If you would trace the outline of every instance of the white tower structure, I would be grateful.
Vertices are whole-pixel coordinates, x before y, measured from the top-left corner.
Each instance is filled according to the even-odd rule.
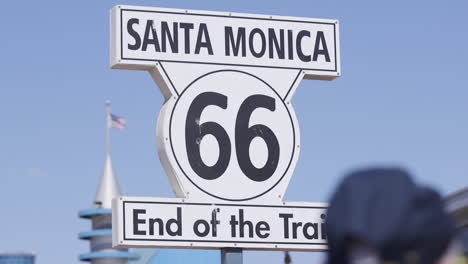
[[[92,208],[79,211],[79,218],[90,219],[92,223],[92,230],[79,233],[79,239],[90,240],[90,253],[80,254],[79,259],[83,261],[88,261],[92,264],[126,264],[131,259],[137,259],[138,255],[134,253],[130,253],[127,249],[116,249],[112,248],[112,212],[111,207],[112,199],[120,195],[120,188],[116,177],[113,170],[110,154],[109,137],[109,130],[112,126],[110,107],[110,103],[107,101],[107,120],[106,141],[107,149],[105,165],[98,189],[93,203]]]

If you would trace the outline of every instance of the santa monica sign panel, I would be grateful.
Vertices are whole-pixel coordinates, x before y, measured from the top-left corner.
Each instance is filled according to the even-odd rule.
[[[339,24],[337,20],[305,18],[130,6],[116,6],[111,11],[111,67],[117,69],[146,70],[151,74],[165,98],[158,120],[156,137],[159,157],[173,188],[178,198],[120,197],[113,204],[113,242],[116,247],[220,248],[233,247],[248,249],[291,250],[324,250],[326,246],[326,234],[323,228],[327,204],[303,202],[286,202],[283,198],[297,163],[301,147],[299,126],[292,104],[292,98],[302,79],[332,80],[340,75]]]
[[[112,11],[113,21],[112,60],[111,64],[114,68],[145,67],[154,67],[155,62],[176,62],[210,64],[235,65],[306,70],[306,74],[321,76],[325,79],[332,79],[340,75],[340,69],[338,43],[338,24],[337,20],[229,13],[225,12],[216,12],[125,6],[119,6]]]

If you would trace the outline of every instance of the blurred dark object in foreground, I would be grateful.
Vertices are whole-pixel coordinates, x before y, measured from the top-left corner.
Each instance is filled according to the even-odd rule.
[[[446,252],[453,240],[456,232],[455,224],[445,210],[443,201],[439,194],[431,189],[416,185],[408,173],[400,169],[384,169],[379,168],[356,171],[352,173],[345,178],[338,187],[330,202],[326,222],[329,247],[328,264],[343,264],[360,263],[350,260],[356,257],[369,260],[373,258],[379,261],[365,263],[382,263],[386,262],[397,263],[428,264],[436,263]]]

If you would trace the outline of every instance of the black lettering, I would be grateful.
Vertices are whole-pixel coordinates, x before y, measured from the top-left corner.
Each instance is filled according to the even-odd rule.
[[[200,237],[205,237],[208,235],[210,228],[209,230],[209,226],[208,222],[202,219],[198,220],[194,223],[193,229],[196,235]],[[199,228],[200,225],[203,225],[203,231],[200,231]]]
[[[326,239],[327,239],[326,227],[325,223],[322,223],[321,226],[321,238],[325,240]],[[324,220],[326,219],[326,215],[325,214],[321,214],[321,219]]]
[[[293,40],[293,34],[292,30],[288,30],[288,58],[289,60],[293,60],[294,59]]]
[[[211,43],[208,31],[207,26],[205,23],[201,23],[199,28],[195,50],[195,54],[199,54],[201,48],[206,48],[208,52],[209,55],[213,55],[213,52]],[[205,41],[201,41],[204,37]]]
[[[133,233],[136,235],[146,235],[146,231],[138,229],[138,224],[145,224],[146,222],[146,220],[138,218],[139,214],[145,214],[146,212],[146,210],[142,209],[134,209],[133,212]]]
[[[158,234],[161,236],[165,235],[164,234],[164,224],[162,220],[163,219],[157,218],[152,218],[154,219],[149,219],[149,235],[154,235],[154,226],[156,222],[158,225]]]
[[[230,56],[230,47],[232,47],[233,52],[233,56],[238,56],[239,50],[241,49],[242,51],[241,56],[244,57],[246,56],[246,39],[245,28],[241,27],[238,28],[237,35],[235,43],[234,42],[234,36],[233,32],[232,27],[225,27],[225,54],[226,56]]]
[[[303,232],[304,236],[308,239],[318,239],[318,224],[316,223],[306,223],[303,228]],[[313,228],[314,233],[311,235],[308,231],[308,230],[310,227],[314,227]]]
[[[229,223],[231,226],[231,235],[232,237],[236,237],[236,226],[237,226],[239,222],[236,220],[236,216],[235,215],[231,215],[231,219]]]
[[[180,28],[184,30],[184,38],[185,50],[185,54],[189,54],[190,52],[190,29],[191,31],[194,27],[194,24],[192,23],[181,23],[179,24]]]
[[[306,62],[310,62],[311,60],[311,55],[305,55],[302,50],[302,38],[306,36],[309,37],[310,37],[310,32],[308,31],[303,30],[298,33],[296,41],[296,48],[298,56],[300,60]],[[315,58],[315,55],[314,56]]]
[[[244,213],[243,209],[239,209],[239,223],[240,237],[244,237],[244,227],[247,226],[248,226],[248,230],[249,236],[251,239],[253,236],[253,225],[251,221],[244,221]]]
[[[153,22],[152,20],[148,20],[146,26],[143,42],[142,49],[142,51],[146,51],[149,44],[153,44],[156,52],[160,52],[160,48],[159,43],[157,36],[156,30],[153,27]],[[150,32],[153,37],[154,38],[150,38]]]
[[[261,221],[257,223],[255,230],[256,235],[260,238],[268,238],[270,234],[268,233],[261,233],[264,231],[270,231],[270,227],[268,223],[264,221]]]
[[[181,207],[177,207],[177,215],[176,219],[169,219],[166,224],[166,230],[169,236],[181,236],[182,234],[182,214],[181,210],[182,211]],[[171,225],[174,224],[176,225],[176,230],[174,231],[171,230]]]
[[[279,217],[282,218],[283,218],[284,228],[284,238],[289,238],[289,218],[292,218],[293,216],[293,214],[279,214]]]
[[[141,39],[138,33],[133,29],[133,25],[135,24],[139,24],[139,19],[133,18],[131,19],[129,19],[127,25],[127,32],[134,38],[135,42],[135,44],[131,45],[132,44],[128,44],[128,48],[131,50],[137,50],[140,48],[141,44]]]
[[[249,37],[249,47],[251,52],[254,57],[259,58],[263,56],[266,50],[266,41],[264,33],[259,28],[255,28],[250,32]],[[255,34],[257,34],[260,36],[261,42],[261,48],[259,52],[256,51],[254,45],[254,40]]]
[[[302,223],[300,222],[294,222],[292,223],[293,239],[296,239],[297,237],[297,232],[298,228],[302,226]]]
[[[221,223],[219,222],[221,221],[217,220],[217,212],[221,211],[220,210],[218,207],[215,211],[214,209],[212,213],[212,218],[210,222],[212,229],[212,236],[215,237],[217,236],[217,225]]]
[[[325,39],[323,31],[318,31],[317,34],[315,44],[313,59],[313,61],[317,61],[319,55],[324,55],[325,57],[326,62],[330,62],[330,58],[329,53]],[[321,46],[324,48],[320,49],[320,47]]]
[[[174,53],[178,53],[178,23],[176,22],[173,23],[173,31],[171,35],[171,33],[167,22],[162,22],[161,25],[161,46],[162,52],[166,52],[166,41],[168,40],[171,47],[171,51]]]
[[[322,223],[321,226],[321,238],[324,240],[328,239],[327,238],[326,227],[325,223]]]
[[[280,28],[280,32],[279,34],[280,38],[279,43],[275,32],[273,28],[269,28],[268,41],[269,39],[269,58],[273,59],[274,58],[273,51],[273,47],[275,48],[276,52],[277,55],[279,59],[284,59],[285,57],[284,38],[284,30]]]

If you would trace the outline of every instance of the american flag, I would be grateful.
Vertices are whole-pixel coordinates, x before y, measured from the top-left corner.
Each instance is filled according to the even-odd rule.
[[[109,126],[111,128],[116,128],[121,130],[125,128],[126,127],[126,123],[125,119],[115,115],[111,113],[110,115]]]

